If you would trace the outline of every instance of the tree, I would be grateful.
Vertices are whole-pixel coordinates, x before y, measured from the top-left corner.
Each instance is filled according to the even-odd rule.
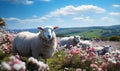
[[[0,31],[3,31],[5,29],[6,25],[5,21],[1,18],[0,19]]]

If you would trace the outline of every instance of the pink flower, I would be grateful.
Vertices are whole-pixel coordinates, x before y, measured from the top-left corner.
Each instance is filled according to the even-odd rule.
[[[2,46],[2,49],[7,49],[7,47],[4,43]]]
[[[91,54],[89,55],[94,57],[95,56],[96,58],[97,55],[93,52],[88,53]]]
[[[90,67],[98,69],[98,66],[95,64],[90,64]]]
[[[98,71],[103,71],[102,68],[98,68]]]
[[[73,48],[75,49],[71,49],[70,52],[71,54],[75,55],[80,53],[80,48]]]
[[[96,49],[93,47],[91,48],[90,49],[89,47],[88,52],[92,52]]]
[[[76,71],[83,71],[81,70],[83,69],[80,68],[76,69]]]
[[[104,70],[108,67],[108,64],[105,62],[103,62],[100,66],[101,69]]]

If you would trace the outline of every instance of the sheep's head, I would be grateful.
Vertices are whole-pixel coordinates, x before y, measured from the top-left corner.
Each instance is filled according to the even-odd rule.
[[[52,39],[55,33],[54,34],[54,29],[55,31],[58,27],[57,26],[53,27],[49,26],[44,26],[46,27],[38,27],[39,31],[40,29],[45,39],[50,40]]]
[[[74,39],[76,43],[79,43],[80,41],[80,36],[74,36]]]
[[[110,46],[108,45],[106,46],[104,46],[104,50],[105,52],[109,52],[110,48]]]

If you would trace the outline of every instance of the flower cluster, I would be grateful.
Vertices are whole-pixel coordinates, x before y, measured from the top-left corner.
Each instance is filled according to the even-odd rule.
[[[23,62],[20,60],[18,55],[14,56],[12,56],[9,58],[9,62],[2,62],[1,65],[1,70],[6,71],[26,71],[26,66],[25,62]]]
[[[37,68],[38,70],[36,71],[42,71],[50,69],[49,68],[48,64],[44,64],[42,61],[38,61],[38,60],[32,57],[30,57],[28,61],[33,65],[38,67]]]
[[[12,52],[12,41],[14,37],[14,34],[12,34],[6,33],[8,34],[4,34],[1,38],[0,36],[0,40],[1,44],[0,45],[3,52],[3,53],[7,53],[8,54]]]
[[[66,56],[63,62],[63,65],[61,65],[65,68],[68,68],[69,71],[69,68],[73,68],[77,70],[75,71],[84,71],[82,70],[89,71],[118,71],[120,70],[119,65],[120,67],[120,51],[118,50],[113,51],[109,53],[104,54],[106,55],[100,56],[99,56],[96,54],[94,52],[95,49],[92,48],[88,50],[84,50],[79,48],[73,48],[67,51]]]

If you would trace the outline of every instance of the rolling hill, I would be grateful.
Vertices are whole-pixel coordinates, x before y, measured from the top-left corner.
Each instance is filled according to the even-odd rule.
[[[120,25],[114,25],[112,26],[104,26],[90,27],[79,27],[65,28],[59,28],[59,29],[55,31],[58,37],[59,36],[64,36],[79,35],[87,38],[96,37],[96,38],[103,37],[109,37],[115,35],[116,36],[120,36]],[[16,32],[27,31],[34,32],[35,33],[39,31],[40,30],[34,29],[25,29],[21,30],[12,30]]]

